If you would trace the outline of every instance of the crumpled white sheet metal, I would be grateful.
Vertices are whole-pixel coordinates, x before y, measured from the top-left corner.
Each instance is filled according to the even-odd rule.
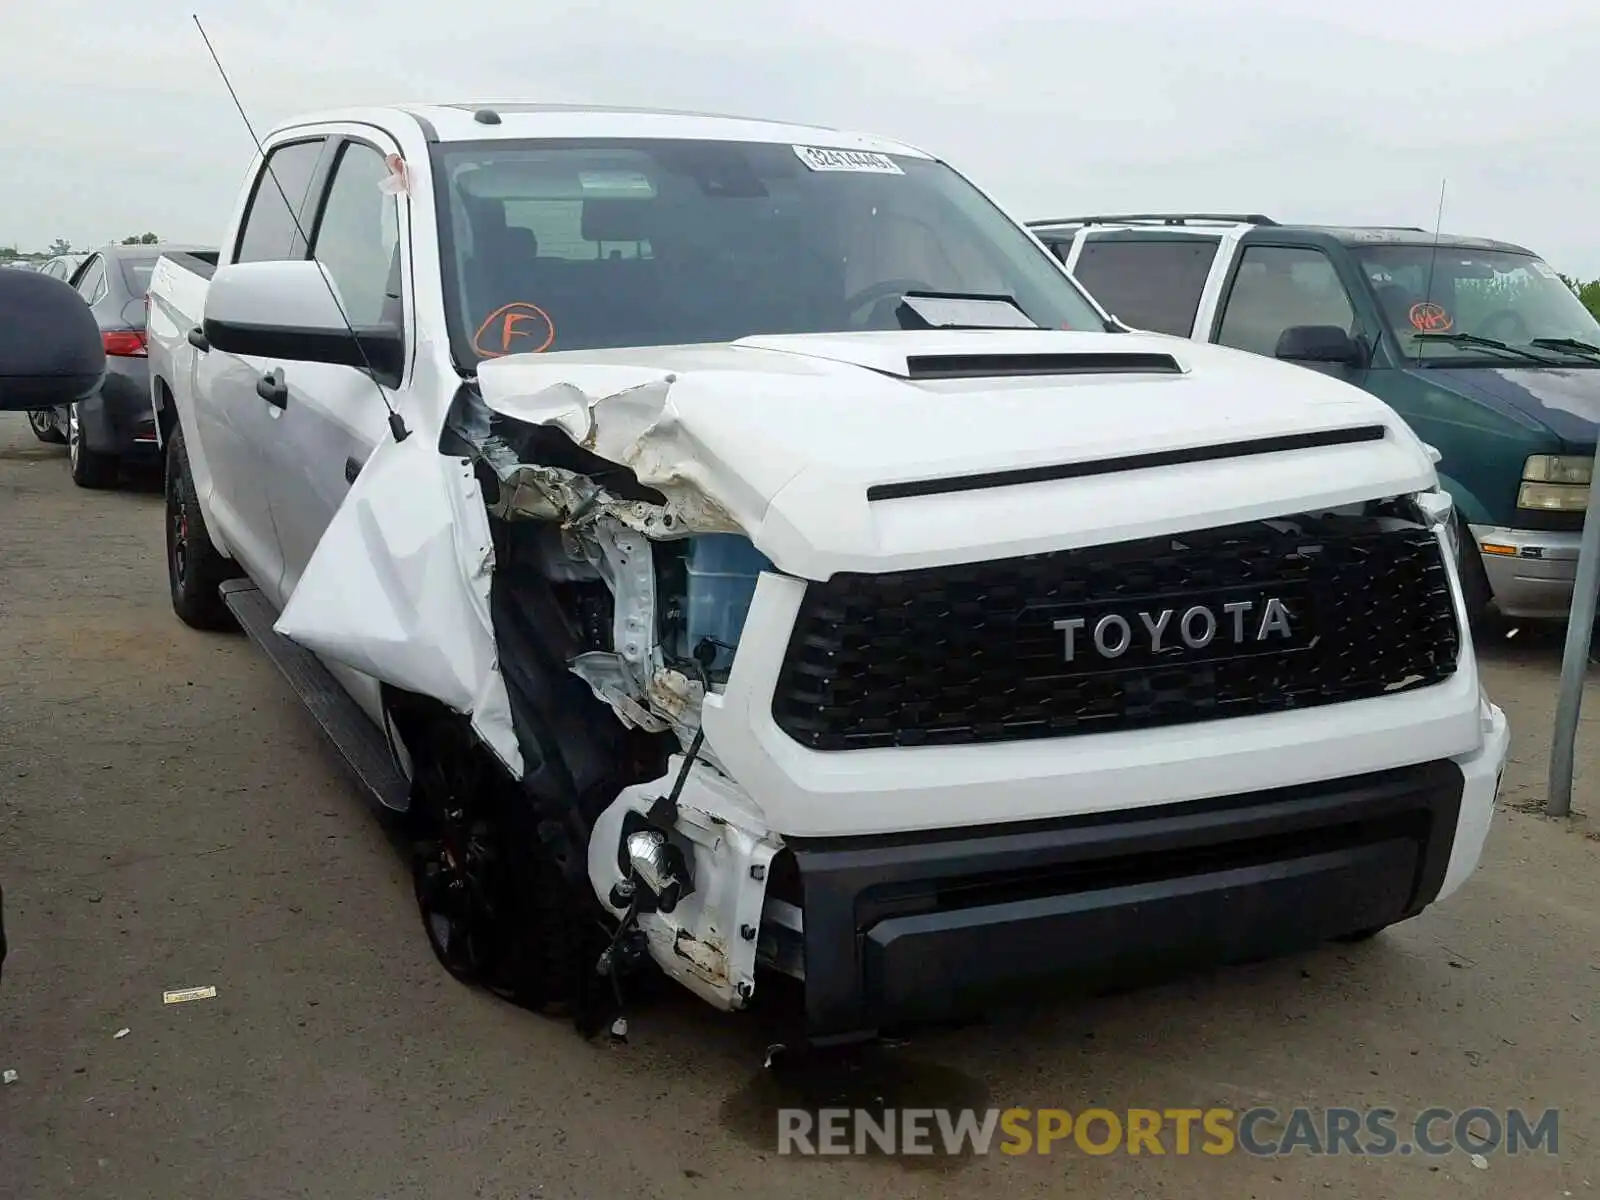
[[[498,659],[488,597],[495,560],[484,498],[471,462],[438,452],[446,411],[414,418],[409,438],[380,442],[323,535],[275,627],[278,632],[319,655],[394,686],[430,696],[471,717],[473,728],[519,778],[523,768]],[[605,459],[632,468],[638,480],[664,494],[665,505],[619,499],[571,470],[503,461],[503,453],[488,454],[503,481],[500,515],[591,525],[604,516],[648,538],[672,538],[699,532],[755,532],[772,495],[800,469],[776,442],[764,444],[756,462],[737,472],[722,461],[726,449],[685,427],[669,395],[678,375],[658,368],[600,363],[553,365],[525,354],[479,366],[488,405],[517,420],[560,428],[577,444]],[[628,678],[650,728],[662,718],[682,736],[697,727],[696,715],[680,709],[697,699],[639,666]],[[594,672],[578,671],[620,712],[626,707]],[[501,452],[486,424],[460,433]],[[720,404],[745,403],[729,392],[717,395]],[[641,643],[639,665],[652,657]]]
[[[525,423],[557,427],[584,449],[632,470],[638,482],[663,494],[667,503],[661,507],[607,496],[593,497],[593,484],[568,472],[543,468],[525,475],[522,482],[536,490],[542,502],[566,510],[609,515],[653,539],[722,532],[756,537],[772,494],[801,469],[780,447],[749,445],[737,470],[722,460],[722,449],[682,422],[672,394],[680,376],[666,369],[608,364],[551,364],[527,354],[482,363],[479,377],[487,407]],[[723,388],[716,393],[719,403],[732,402],[735,392]]]
[[[486,510],[471,465],[438,451],[438,431],[420,423],[404,441],[383,440],[372,454],[321,539],[274,629],[315,653],[400,688],[436,698],[458,712],[471,714],[473,728],[518,778],[524,766],[511,723],[509,702],[499,669],[488,598],[494,559]]]

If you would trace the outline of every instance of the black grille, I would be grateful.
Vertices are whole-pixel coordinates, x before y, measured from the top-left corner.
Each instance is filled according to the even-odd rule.
[[[987,562],[879,575],[842,574],[808,587],[773,698],[775,722],[799,743],[821,750],[992,742],[1115,731],[1304,708],[1422,687],[1447,679],[1457,667],[1458,632],[1440,545],[1410,502],[1393,502],[1363,511],[1301,515],[1146,540]],[[1112,651],[1122,642],[1120,618],[1131,635],[1122,654],[1109,658],[1096,651],[1095,627],[1108,616],[1101,644]],[[1179,634],[1184,615],[1198,607],[1188,626],[1192,641],[1205,644],[1188,645]]]

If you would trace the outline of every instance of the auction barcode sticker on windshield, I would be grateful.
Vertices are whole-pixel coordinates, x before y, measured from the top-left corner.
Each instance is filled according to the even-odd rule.
[[[793,149],[802,162],[812,171],[839,171],[902,175],[904,171],[888,156],[877,152],[795,145]]]

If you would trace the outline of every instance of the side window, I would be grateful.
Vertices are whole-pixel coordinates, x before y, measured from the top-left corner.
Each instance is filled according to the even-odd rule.
[[[1089,235],[1086,239],[1072,274],[1110,312],[1125,324],[1144,330],[1186,337],[1192,333],[1200,299],[1220,242],[1217,238],[1199,237],[1131,239]]]
[[[90,306],[96,303],[106,291],[104,260],[96,255],[84,268],[76,283],[76,289]]]
[[[340,152],[313,236],[313,257],[325,267],[334,282],[347,316],[358,327],[400,323],[400,261],[397,200],[379,186],[390,173],[381,154],[370,146],[349,141]]]
[[[324,146],[322,138],[279,146],[271,151],[257,180],[243,223],[237,246],[236,262],[267,261],[288,258],[295,247],[296,221]]]
[[[1250,246],[1243,251],[1216,340],[1223,345],[1273,357],[1282,333],[1290,327],[1311,325],[1337,326],[1354,336],[1360,332],[1351,301],[1329,258],[1317,249],[1291,247]]]

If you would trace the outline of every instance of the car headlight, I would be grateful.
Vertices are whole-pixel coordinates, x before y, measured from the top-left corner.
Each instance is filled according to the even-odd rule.
[[[1593,458],[1567,455],[1533,455],[1526,460],[1517,500],[1518,507],[1522,509],[1569,512],[1586,510],[1594,464]]]

